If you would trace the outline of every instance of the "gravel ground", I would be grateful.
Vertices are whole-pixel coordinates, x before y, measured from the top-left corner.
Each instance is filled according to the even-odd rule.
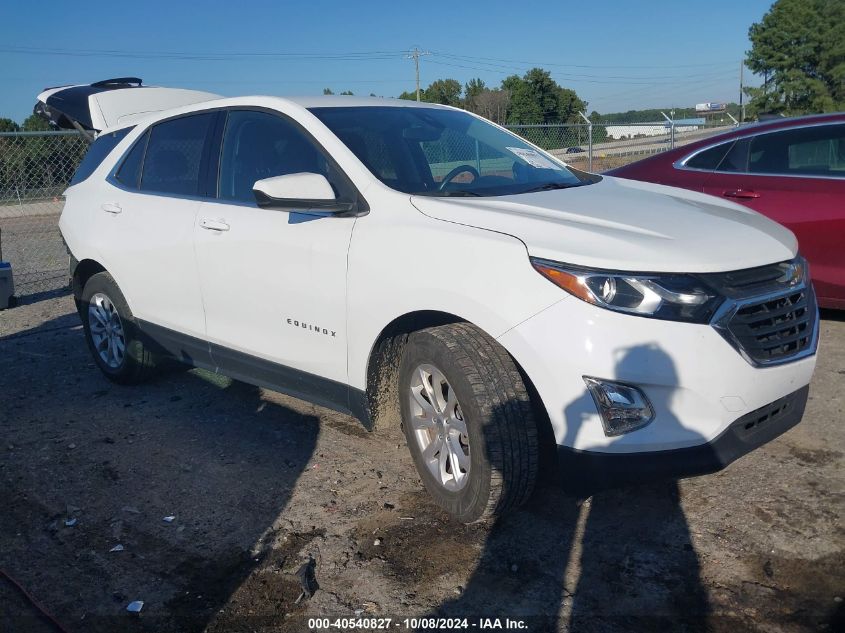
[[[368,435],[354,419],[202,371],[172,369],[147,385],[121,388],[104,380],[90,359],[69,296],[58,296],[0,313],[0,568],[23,586],[68,631],[306,631],[308,616],[402,618],[435,614],[469,617],[470,626],[481,617],[520,619],[529,630],[833,631],[845,628],[845,581],[843,377],[845,373],[845,319],[828,315],[822,324],[822,347],[807,413],[800,426],[720,473],[700,478],[606,491],[581,500],[547,483],[525,510],[491,525],[457,526],[432,507],[420,485],[399,431]],[[56,631],[7,579],[0,577],[0,631]],[[313,558],[319,590],[301,602],[296,570]],[[133,599],[145,601],[140,617],[125,611]]]

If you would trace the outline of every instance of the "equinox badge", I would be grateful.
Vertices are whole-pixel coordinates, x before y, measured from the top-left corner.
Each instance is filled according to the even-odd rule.
[[[305,329],[310,330],[316,333],[322,334],[327,336],[336,337],[336,332],[329,329],[320,327],[320,326],[298,321],[291,318],[287,318],[286,321],[288,325]]]

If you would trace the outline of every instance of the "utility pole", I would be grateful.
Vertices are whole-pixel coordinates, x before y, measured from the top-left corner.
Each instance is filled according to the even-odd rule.
[[[739,88],[739,95],[740,117],[740,122],[744,122],[745,114],[745,107],[743,99],[743,89],[744,61],[740,61]]]
[[[414,47],[405,58],[413,59],[415,63],[416,81],[416,100],[420,102],[420,86],[419,63],[419,57],[427,55],[431,55],[431,52],[425,51],[421,51],[418,47]]]

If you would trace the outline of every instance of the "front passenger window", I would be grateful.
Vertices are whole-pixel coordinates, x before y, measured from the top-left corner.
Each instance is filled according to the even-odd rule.
[[[227,119],[221,156],[218,198],[225,200],[248,202],[255,202],[253,187],[256,181],[275,176],[307,172],[321,174],[332,180],[329,176],[330,166],[315,146],[294,124],[278,116],[263,112],[243,110],[230,112]]]

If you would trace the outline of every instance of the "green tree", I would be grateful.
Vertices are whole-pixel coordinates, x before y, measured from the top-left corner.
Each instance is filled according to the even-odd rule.
[[[477,106],[476,101],[478,96],[482,94],[487,89],[484,81],[479,78],[474,78],[465,84],[464,91],[465,107],[470,110],[475,111]]]
[[[573,90],[564,88],[551,78],[550,72],[537,68],[529,70],[523,77],[512,75],[503,80],[501,88],[510,94],[508,122],[512,124],[532,124],[570,122],[579,122],[578,112],[584,110],[588,104],[579,98]]]
[[[348,90],[344,91],[343,91],[339,94],[347,96],[352,96],[354,93],[352,91]]]
[[[461,83],[454,79],[438,79],[429,85],[421,95],[421,100],[432,103],[455,106],[461,106],[462,102],[461,98],[462,88]]]
[[[416,92],[414,91],[410,92],[406,91],[403,91],[399,96],[398,98],[401,99],[407,100],[411,100],[415,101],[416,99]],[[421,95],[421,100],[422,98],[422,93]]]
[[[25,131],[48,131],[52,129],[46,120],[34,114],[32,114],[23,121],[22,128]]]
[[[323,95],[334,95],[334,92],[329,88],[324,88],[323,91]]]
[[[0,132],[15,132],[20,131],[20,126],[16,122],[9,118],[0,118]]]
[[[758,88],[749,88],[745,90],[751,98],[750,113],[776,112],[790,115],[845,110],[845,2],[841,0],[777,0],[759,22],[750,27],[749,36],[752,46],[746,57],[746,65],[753,72],[764,77],[764,85]]]

